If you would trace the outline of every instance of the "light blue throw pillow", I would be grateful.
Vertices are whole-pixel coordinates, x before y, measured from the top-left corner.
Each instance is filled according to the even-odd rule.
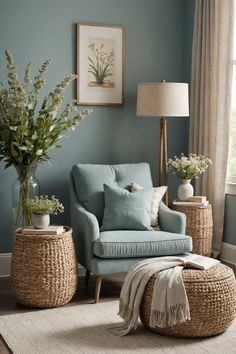
[[[115,188],[105,184],[104,185],[105,207],[103,221],[101,231],[118,230],[153,230],[150,224],[150,212],[153,190],[152,188],[139,190],[135,193],[130,193],[128,190],[120,188]]]

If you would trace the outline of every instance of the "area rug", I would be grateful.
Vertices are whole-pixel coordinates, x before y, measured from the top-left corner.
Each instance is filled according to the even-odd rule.
[[[80,353],[90,354],[101,353],[136,353],[144,354],[157,353],[169,354],[174,353],[190,354],[213,353],[225,353],[230,354],[236,353],[236,322],[230,326],[228,330],[221,335],[205,339],[181,339],[162,336],[151,332],[146,329],[140,324],[137,330],[127,336],[120,338],[111,333],[109,329],[115,324],[122,321],[117,315],[118,307],[118,301],[111,302],[103,302],[96,304],[74,304],[69,306],[52,309],[2,316],[0,318],[0,332],[4,340],[7,344],[14,354],[54,354],[65,353],[69,354]]]

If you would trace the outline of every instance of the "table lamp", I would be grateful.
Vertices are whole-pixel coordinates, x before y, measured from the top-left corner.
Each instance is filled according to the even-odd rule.
[[[160,122],[160,147],[159,170],[159,186],[167,185],[167,121],[166,117],[182,117],[189,116],[188,87],[187,83],[163,82],[156,82],[142,83],[138,84],[137,99],[137,116],[154,117],[161,117]],[[168,194],[166,193],[164,199],[165,203],[168,204]]]

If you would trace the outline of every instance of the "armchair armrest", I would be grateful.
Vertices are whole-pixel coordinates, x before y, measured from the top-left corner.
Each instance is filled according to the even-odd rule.
[[[161,228],[165,231],[171,232],[174,233],[185,234],[186,232],[186,216],[185,214],[180,212],[174,211],[169,208],[162,202],[161,201],[159,208],[159,223]]]
[[[93,251],[93,242],[98,238],[100,233],[99,229],[99,225],[95,215],[89,212],[84,208],[78,203],[71,203],[71,220],[73,231],[73,236],[79,263],[85,267],[90,271],[91,260],[94,256]]]

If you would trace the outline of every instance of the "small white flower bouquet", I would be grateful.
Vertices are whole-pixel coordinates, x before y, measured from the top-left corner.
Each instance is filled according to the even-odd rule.
[[[194,178],[198,178],[197,176],[202,173],[206,171],[208,167],[212,162],[209,158],[203,155],[199,155],[191,153],[187,156],[185,156],[182,152],[180,157],[175,156],[174,159],[168,159],[167,165],[169,170],[172,170],[175,175],[176,173],[178,177],[183,180],[190,180]]]

